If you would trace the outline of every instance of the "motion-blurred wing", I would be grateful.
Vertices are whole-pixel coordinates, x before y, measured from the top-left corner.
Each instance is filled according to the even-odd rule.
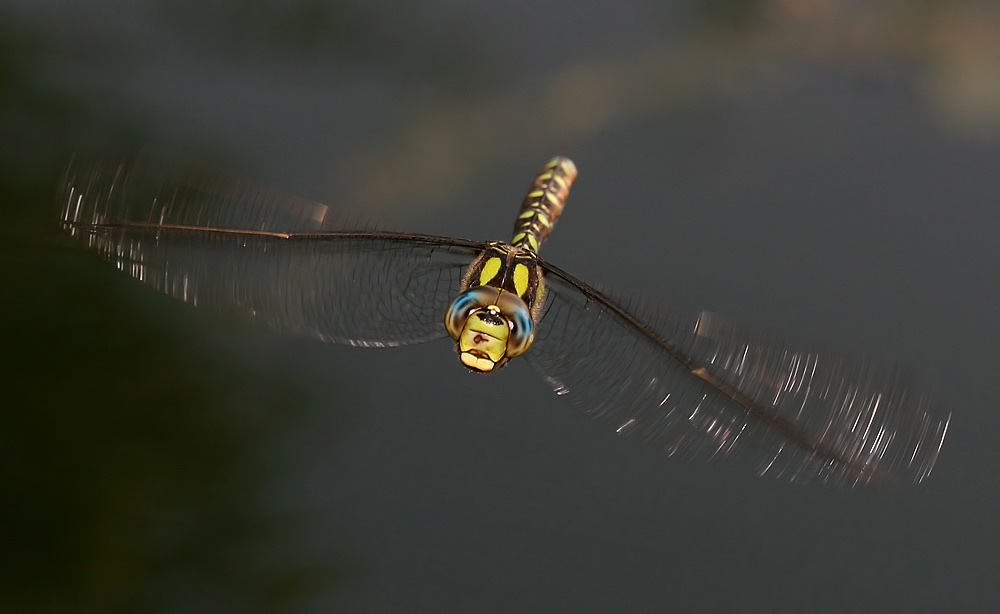
[[[636,435],[672,454],[688,457],[737,456],[756,467],[758,474],[771,474],[795,481],[817,480],[877,486],[898,481],[919,482],[931,472],[947,429],[948,417],[931,414],[925,403],[906,389],[898,374],[876,370],[864,363],[852,363],[822,355],[791,351],[765,340],[754,340],[707,313],[693,321],[678,319],[646,322],[599,292],[546,263],[548,298],[534,344],[525,357],[561,395],[565,395],[589,414],[610,423],[619,433]]]
[[[247,182],[143,154],[123,159],[76,158],[67,172],[61,190],[64,229],[135,278],[177,298],[202,307],[248,316],[273,330],[339,343],[367,346],[389,346],[420,342],[445,336],[444,314],[460,282],[462,272],[478,252],[476,243],[430,236],[335,230],[328,206],[262,189]]]

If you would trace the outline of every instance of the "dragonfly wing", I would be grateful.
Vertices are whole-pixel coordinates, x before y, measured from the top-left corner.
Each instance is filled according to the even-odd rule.
[[[751,463],[759,474],[773,474],[795,481],[816,480],[878,486],[899,481],[919,482],[931,472],[947,429],[948,417],[933,414],[922,400],[911,393],[900,374],[819,354],[791,351],[768,339],[756,339],[706,313],[692,319],[644,317],[546,263],[548,296],[534,345],[525,357],[561,395],[565,395],[589,414],[609,422],[621,434],[634,434],[670,453],[687,457],[736,456]]]
[[[142,155],[121,160],[77,159],[69,169],[62,186],[63,228],[130,275],[168,294],[198,306],[248,317],[275,331],[316,338],[328,342],[367,346],[389,346],[420,342],[445,336],[444,314],[461,280],[462,272],[477,252],[475,243],[429,236],[331,230],[331,217],[327,206],[259,188],[243,181]]]
[[[82,224],[120,223],[187,226],[200,228],[292,232],[308,232],[343,229],[343,223],[327,205],[274,191],[238,176],[212,170],[193,163],[141,150],[122,155],[76,154],[64,174],[59,195],[64,207],[63,222]]]

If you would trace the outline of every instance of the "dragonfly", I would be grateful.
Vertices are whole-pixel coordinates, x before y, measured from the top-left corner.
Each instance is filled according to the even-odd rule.
[[[758,473],[798,482],[813,481],[871,487],[921,482],[932,472],[947,432],[951,414],[933,409],[899,371],[820,352],[792,350],[771,338],[753,335],[707,311],[690,318],[664,314],[598,289],[537,255],[564,208],[578,169],[567,157],[554,157],[536,176],[522,204],[509,243],[348,227],[330,206],[277,192],[241,178],[143,151],[119,156],[77,154],[67,169],[59,189],[62,229],[133,278],[197,307],[242,315],[268,329],[336,344],[369,347],[393,347],[451,337],[463,368],[478,373],[496,373],[512,360],[522,359],[538,372],[555,393],[614,429],[682,458],[734,458]]]

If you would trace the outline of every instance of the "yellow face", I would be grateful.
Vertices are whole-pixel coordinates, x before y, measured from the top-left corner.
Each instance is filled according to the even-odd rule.
[[[516,295],[489,286],[478,286],[462,293],[453,301],[446,316],[446,327],[449,333],[457,342],[460,359],[466,367],[481,373],[489,373],[503,366],[509,359],[523,354],[532,344],[534,337],[534,324],[526,304]]]
[[[507,320],[499,313],[499,309],[494,306],[489,307],[493,307],[474,311],[467,320],[458,340],[458,347],[462,363],[469,368],[481,372],[489,372],[495,369],[500,362],[504,360],[507,352],[507,344],[510,331]]]

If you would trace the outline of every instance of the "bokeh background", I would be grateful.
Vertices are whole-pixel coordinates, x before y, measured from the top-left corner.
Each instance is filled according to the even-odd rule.
[[[983,611],[1000,601],[998,453],[1000,301],[1000,7],[991,1],[709,0],[610,2],[557,0],[493,2],[174,0],[129,2],[0,0],[0,494],[0,610],[12,612],[304,612]],[[881,494],[774,482],[730,464],[687,464],[604,430],[551,393],[529,367],[516,361],[495,377],[473,377],[458,365],[447,341],[389,351],[343,348],[275,336],[199,312],[142,287],[59,234],[54,196],[59,173],[74,148],[103,149],[144,143],[233,170],[386,228],[504,240],[532,175],[552,154],[570,155],[582,171],[564,216],[543,253],[563,269],[665,306],[711,310],[785,337],[906,366],[936,404],[954,415],[936,473],[921,486]]]

